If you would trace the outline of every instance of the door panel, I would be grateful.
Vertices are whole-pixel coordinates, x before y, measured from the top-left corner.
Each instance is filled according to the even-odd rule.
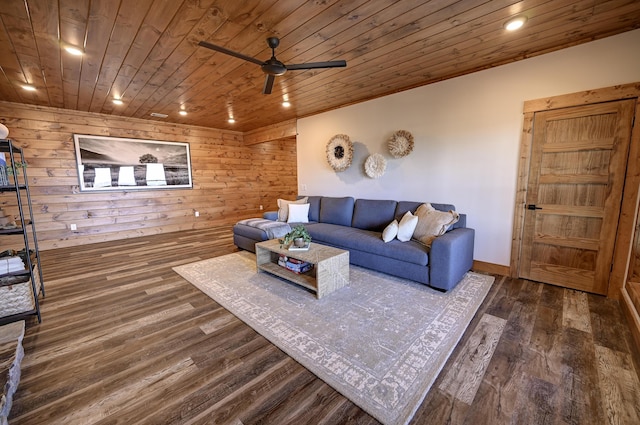
[[[525,213],[519,276],[525,278],[606,295],[614,247],[635,106],[635,100],[620,101],[535,113],[531,159],[526,201],[529,206]]]

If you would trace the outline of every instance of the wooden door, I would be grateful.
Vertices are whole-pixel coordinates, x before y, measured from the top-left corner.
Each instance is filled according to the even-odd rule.
[[[527,189],[519,275],[524,278],[606,295],[610,274],[628,155],[635,104],[634,100],[619,101],[534,113],[533,140],[528,184]]]
[[[627,271],[627,278],[625,286],[627,294],[635,311],[640,315],[640,210],[636,218],[636,225],[633,237],[633,243],[630,256],[629,257],[629,263]]]

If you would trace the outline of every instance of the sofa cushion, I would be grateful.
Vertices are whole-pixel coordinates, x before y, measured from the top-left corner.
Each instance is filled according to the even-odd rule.
[[[384,242],[389,242],[394,239],[395,239],[398,233],[399,228],[399,224],[397,220],[394,219],[383,231],[382,234],[382,238]]]
[[[402,242],[398,240],[393,240],[387,243],[382,240],[380,232],[369,231],[355,228],[323,223],[312,223],[304,226],[308,229],[313,241],[339,247],[348,250],[352,249],[402,261],[426,266],[428,263],[428,252],[426,247],[418,242],[414,241]]]
[[[394,218],[400,221],[405,214],[409,211],[413,213],[420,205],[424,203],[424,202],[401,201],[398,201],[397,205]]]
[[[418,223],[412,237],[429,247],[435,238],[444,234],[449,228],[451,226],[459,220],[459,215],[453,210],[446,212],[437,210],[427,203],[418,207],[415,214],[418,218]]]
[[[309,209],[310,203],[301,204],[297,204],[291,203],[289,206],[289,212],[288,216],[287,223],[308,223],[309,221],[308,217],[309,213]]]
[[[309,214],[309,221],[312,222],[317,222],[319,221],[320,213],[320,203],[322,196],[307,196],[309,205],[310,203]]]
[[[263,214],[262,218],[274,221],[278,221],[278,211],[265,211]]]
[[[399,201],[396,209],[395,216],[396,220],[401,220],[401,219],[407,211],[415,212],[419,206],[425,203],[424,201]],[[445,211],[456,210],[455,206],[451,204],[430,203],[436,210]],[[459,221],[451,226],[450,229],[461,228],[466,227],[466,214],[459,214]]]
[[[379,200],[357,199],[355,203],[352,222],[351,226],[359,229],[378,231],[382,231],[394,218],[397,202],[392,200]]]
[[[302,204],[307,203],[307,197],[303,197],[294,201],[279,199],[277,201],[278,209],[279,207],[278,214],[278,221],[287,222],[288,216],[288,206],[293,203],[298,204]]]
[[[242,220],[234,225],[233,230],[234,235],[238,235],[258,241],[282,237],[292,229],[287,223],[285,223],[261,219],[255,218],[257,219],[248,219]]]
[[[335,198],[333,197],[322,197],[320,204],[320,208],[319,221],[323,223],[334,224],[350,227],[352,222],[354,203],[354,198],[350,197]]]
[[[415,229],[418,223],[418,217],[413,215],[410,211],[407,211],[400,221],[398,230],[397,239],[402,242],[406,242],[411,240]]]

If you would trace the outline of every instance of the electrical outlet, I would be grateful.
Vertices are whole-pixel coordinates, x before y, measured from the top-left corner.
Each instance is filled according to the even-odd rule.
[[[199,211],[195,211],[195,217],[199,217],[200,215]]]
[[[77,231],[77,225],[75,224],[70,224],[70,230],[73,231]]]
[[[305,184],[301,184],[301,190],[305,192],[307,191],[307,185]]]
[[[263,209],[263,205],[259,205],[259,210],[262,211]]]

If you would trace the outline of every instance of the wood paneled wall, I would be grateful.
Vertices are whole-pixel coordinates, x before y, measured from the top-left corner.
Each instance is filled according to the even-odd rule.
[[[269,141],[287,139],[295,139],[297,135],[297,120],[293,119],[274,124],[244,133],[244,142],[246,145],[250,145]]]
[[[206,228],[212,225],[231,224],[239,219],[261,215],[259,206],[263,205],[266,210],[275,209],[277,197],[291,197],[297,195],[296,147],[294,139],[271,141],[248,146],[243,143],[243,134],[239,132],[175,124],[167,124],[137,119],[4,102],[0,102],[0,119],[10,130],[9,138],[17,145],[24,148],[39,245],[41,250],[192,229]],[[90,193],[79,191],[73,140],[73,133],[185,142],[190,144],[193,181],[193,189],[171,189]],[[17,214],[14,197],[5,195],[0,198],[0,204],[6,212]],[[72,223],[77,225],[77,231],[69,230]],[[195,218],[195,211],[201,214]]]

